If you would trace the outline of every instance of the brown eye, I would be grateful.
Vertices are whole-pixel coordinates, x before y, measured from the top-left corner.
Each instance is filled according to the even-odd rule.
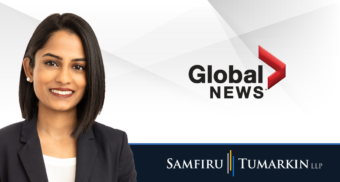
[[[85,68],[83,66],[79,65],[75,65],[74,67],[78,70],[85,70]]]
[[[48,61],[44,63],[47,65],[56,65],[57,67],[57,64],[53,61]]]

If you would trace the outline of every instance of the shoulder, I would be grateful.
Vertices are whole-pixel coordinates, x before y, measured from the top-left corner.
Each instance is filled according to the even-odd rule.
[[[100,133],[106,135],[111,138],[115,138],[122,139],[125,134],[126,136],[126,132],[119,129],[116,129],[101,123],[97,122],[95,122],[95,124],[93,126],[94,132]]]
[[[23,122],[24,121],[19,121],[21,122],[17,122],[6,126],[0,129],[0,139],[1,139],[7,136],[8,137],[12,135],[15,135],[20,134],[21,129]]]
[[[0,129],[0,148],[4,147],[7,143],[12,144],[19,141],[22,125],[24,121],[20,121],[6,126]]]
[[[106,144],[108,143],[111,147],[116,148],[118,147],[119,149],[123,144],[123,143],[127,142],[127,136],[126,132],[119,129],[116,129],[101,123],[97,122],[95,122],[94,126],[93,124],[93,129],[95,137],[97,141],[99,140],[104,143],[102,144]]]

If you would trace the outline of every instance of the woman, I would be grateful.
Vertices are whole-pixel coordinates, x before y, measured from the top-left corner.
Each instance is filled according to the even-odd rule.
[[[104,68],[100,49],[95,35],[89,24],[77,15],[68,13],[64,14],[52,14],[40,23],[29,42],[25,53],[21,72],[19,90],[19,98],[22,116],[26,120],[15,123],[0,129],[0,182],[62,182],[136,182],[136,175],[133,154],[128,143],[126,132],[121,131],[99,123],[95,121],[103,106],[105,95],[105,79]]]

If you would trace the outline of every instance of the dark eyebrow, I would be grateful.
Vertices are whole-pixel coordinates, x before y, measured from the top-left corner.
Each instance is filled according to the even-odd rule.
[[[62,58],[56,55],[49,53],[44,54],[42,57],[49,56],[56,58],[60,60],[64,60]],[[86,61],[86,59],[84,58],[77,58],[75,59],[71,60],[73,61]]]

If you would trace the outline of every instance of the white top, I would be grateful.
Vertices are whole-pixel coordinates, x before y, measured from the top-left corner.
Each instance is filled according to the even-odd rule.
[[[48,180],[50,182],[75,182],[76,162],[76,157],[72,158],[68,158],[64,159],[43,155],[43,157],[47,174]]]

